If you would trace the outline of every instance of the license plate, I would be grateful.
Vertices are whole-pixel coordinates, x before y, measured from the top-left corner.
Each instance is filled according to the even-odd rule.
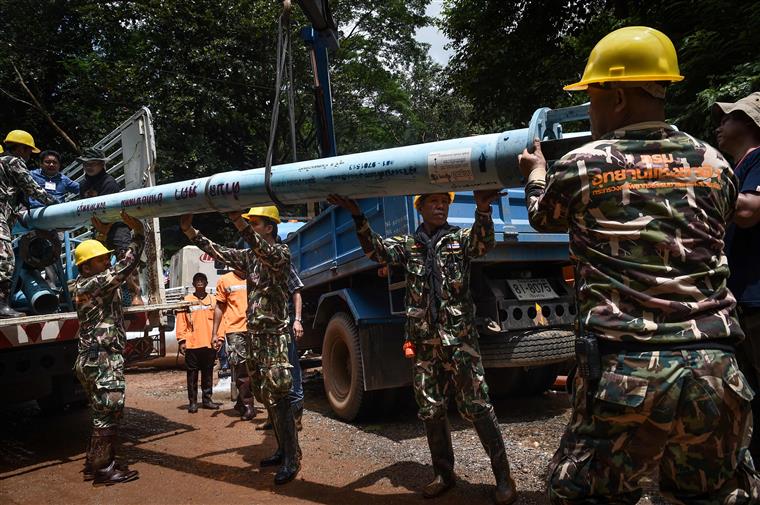
[[[557,295],[549,283],[546,279],[519,279],[515,280],[507,280],[507,283],[519,301],[532,300],[543,300],[557,298]]]

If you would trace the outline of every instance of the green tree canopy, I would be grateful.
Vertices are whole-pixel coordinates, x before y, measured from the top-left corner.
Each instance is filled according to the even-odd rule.
[[[82,147],[95,142],[144,104],[151,108],[155,119],[160,182],[188,179],[231,169],[245,169],[263,166],[267,146],[274,87],[277,22],[282,3],[270,0],[125,0],[104,3],[80,0],[0,0],[3,23],[0,57],[0,129],[21,128],[31,131],[41,147],[61,150],[68,161],[77,154],[32,103],[13,67],[45,111]],[[331,55],[334,108],[339,153],[356,152],[439,138],[469,128],[464,113],[468,108],[438,84],[442,70],[427,56],[427,47],[414,39],[415,30],[431,21],[424,15],[428,0],[360,0],[352,2],[335,2],[333,12],[342,35],[341,48]],[[313,120],[313,82],[308,52],[296,32],[309,23],[297,8],[293,11],[294,82],[299,159],[317,157]],[[282,99],[275,163],[289,160],[288,119]],[[440,120],[449,108],[460,110],[458,118],[441,129]]]
[[[683,129],[701,137],[711,136],[708,106],[717,99],[734,100],[760,88],[760,60],[756,48],[760,46],[760,3],[737,0],[654,0],[645,2],[629,0],[532,0],[489,2],[470,0],[447,0],[440,26],[451,40],[455,54],[450,65],[451,86],[474,106],[478,123],[491,127],[495,122],[501,128],[525,124],[535,108],[542,106],[556,107],[586,101],[585,94],[564,92],[561,86],[579,79],[591,49],[607,33],[622,26],[645,25],[659,29],[669,36],[677,48],[681,72],[687,79],[671,87],[668,94],[668,116]]]

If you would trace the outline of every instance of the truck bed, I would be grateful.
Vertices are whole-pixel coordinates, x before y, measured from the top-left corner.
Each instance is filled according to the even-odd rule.
[[[378,267],[377,263],[365,258],[356,237],[352,216],[346,210],[332,206],[287,238],[286,242],[290,247],[294,264],[298,270],[306,288]],[[568,235],[563,233],[539,233],[529,225],[523,188],[505,189],[505,195],[493,205],[493,214],[496,237],[496,247],[478,262],[504,262],[549,261],[564,262],[568,260]],[[374,231],[383,236],[413,234],[420,222],[418,214],[414,208],[412,195],[367,199],[358,201]],[[470,227],[474,221],[475,203],[471,192],[458,193],[450,208],[449,223],[456,226]]]

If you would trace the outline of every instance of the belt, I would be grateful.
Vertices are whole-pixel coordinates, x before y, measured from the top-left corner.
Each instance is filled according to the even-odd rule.
[[[731,339],[727,339],[723,342],[715,340],[668,343],[633,342],[629,341],[623,342],[607,340],[603,338],[599,338],[598,342],[600,354],[618,354],[622,352],[627,352],[636,353],[640,352],[673,351],[680,351],[717,350],[735,354],[737,342]]]

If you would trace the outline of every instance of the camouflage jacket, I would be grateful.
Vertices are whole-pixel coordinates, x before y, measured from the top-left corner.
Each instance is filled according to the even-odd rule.
[[[101,347],[109,352],[123,352],[126,342],[121,295],[121,288],[127,278],[138,264],[145,242],[144,235],[134,235],[126,254],[112,267],[97,275],[86,277],[81,275],[77,278],[74,291],[77,314],[80,323],[79,338],[79,352],[82,354],[93,348]]]
[[[44,204],[50,205],[58,203],[55,199],[36,183],[27,169],[25,162],[19,157],[5,153],[0,156],[0,239],[11,240],[11,231],[15,222],[16,210],[22,200],[23,196],[34,199]]]
[[[280,335],[288,333],[288,277],[290,270],[290,251],[287,245],[280,243],[270,244],[248,225],[241,233],[243,239],[251,245],[251,249],[235,249],[218,245],[199,233],[193,238],[193,244],[230,268],[245,272],[248,292],[247,327],[248,331],[254,334]]]
[[[356,231],[363,250],[370,259],[385,264],[403,266],[406,274],[406,326],[407,338],[416,343],[426,341],[432,343],[439,342],[445,345],[454,345],[469,342],[478,338],[474,323],[475,310],[470,291],[470,260],[484,255],[495,245],[493,222],[490,213],[476,212],[472,228],[463,229],[451,227],[435,242],[433,258],[437,265],[433,269],[441,274],[435,282],[430,282],[430,273],[426,267],[427,247],[412,235],[396,236],[385,239],[372,231],[364,215],[355,217]],[[439,284],[438,290],[433,284]]]
[[[576,288],[581,326],[610,340],[661,343],[691,342],[708,339],[741,339],[743,335],[734,314],[735,299],[725,285],[729,274],[723,240],[727,222],[731,221],[737,196],[736,180],[730,166],[717,150],[705,143],[664,123],[652,122],[628,126],[567,154],[550,169],[545,181],[539,178],[525,186],[530,223],[541,232],[570,231],[570,254],[576,264]]]

